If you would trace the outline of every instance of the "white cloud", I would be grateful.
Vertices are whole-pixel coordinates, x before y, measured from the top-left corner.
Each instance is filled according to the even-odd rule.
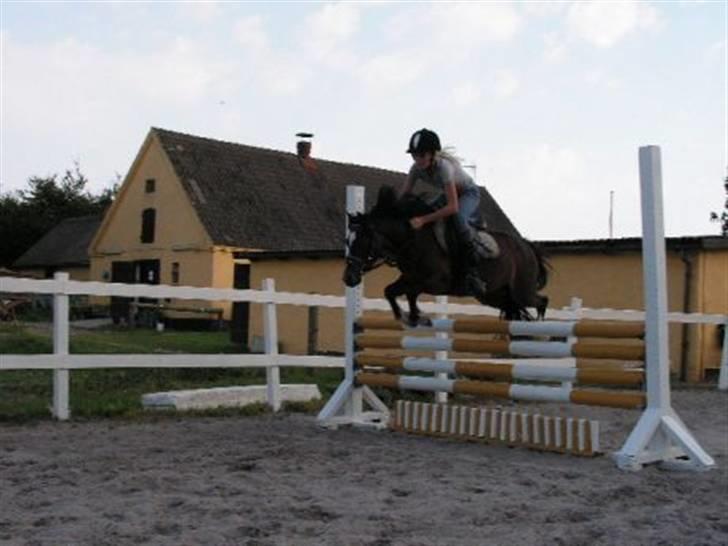
[[[250,16],[236,20],[233,26],[233,34],[237,43],[245,47],[258,51],[268,49],[269,45],[269,40],[264,25],[262,17],[258,16]]]
[[[417,79],[424,71],[426,64],[426,57],[422,57],[418,51],[401,51],[390,54],[377,56],[363,63],[359,71],[361,77],[371,90],[383,92],[390,91],[392,87],[399,87],[410,83]]]
[[[267,91],[274,95],[281,96],[288,96],[295,95],[305,87],[312,74],[311,70],[294,59],[290,59],[284,56],[272,57],[270,62],[261,63],[258,68],[260,79]]]
[[[622,88],[622,83],[617,79],[610,76],[600,69],[592,69],[585,74],[584,79],[587,83],[601,88],[605,88],[615,90]]]
[[[494,90],[495,94],[498,98],[505,99],[509,98],[515,95],[520,88],[520,82],[514,73],[508,70],[501,70],[496,75],[494,85]]]
[[[253,15],[235,20],[233,27],[233,33],[236,42],[242,46],[248,63],[240,67],[246,71],[246,76],[256,85],[260,86],[264,91],[276,96],[285,96],[297,94],[305,85],[312,71],[308,67],[293,55],[273,48],[265,25],[265,21],[260,15]]]
[[[184,2],[180,4],[180,8],[183,14],[200,23],[209,23],[218,18],[221,14],[220,4],[218,2],[211,0],[207,0],[202,2]]]
[[[478,101],[482,94],[481,88],[476,84],[472,82],[465,82],[454,87],[451,94],[452,100],[456,107],[466,107],[471,105]]]
[[[554,63],[562,61],[566,55],[566,41],[562,35],[552,31],[544,36],[544,49],[543,54],[544,60],[550,63]]]
[[[566,21],[567,27],[572,34],[598,47],[605,48],[611,47],[631,33],[639,30],[656,28],[661,22],[660,14],[655,7],[643,2],[612,2],[599,0],[592,2],[575,2],[569,8]]]
[[[427,15],[426,28],[418,28],[420,39],[429,36],[433,36],[440,47],[445,48],[454,54],[465,53],[469,50],[487,42],[503,42],[512,39],[520,29],[523,23],[521,17],[511,3],[495,3],[459,2],[456,3],[435,4]]]
[[[350,60],[351,55],[341,50],[343,46],[355,35],[359,28],[360,20],[359,8],[352,4],[337,3],[339,4],[328,4],[319,10],[306,17],[304,21],[302,39],[306,50],[314,59],[328,63],[345,62]]]
[[[5,102],[7,108],[4,120],[28,131],[47,125],[91,129],[103,119],[105,124],[111,117],[127,115],[119,105],[133,104],[136,99],[148,109],[171,106],[185,107],[212,95],[217,96],[218,90],[226,87],[226,81],[234,72],[231,64],[209,59],[198,43],[178,38],[162,50],[139,53],[124,52],[112,53],[73,38],[67,38],[50,44],[29,46],[14,43],[9,39],[5,45],[3,62]]]
[[[522,6],[522,10],[524,14],[539,17],[561,14],[566,9],[566,4],[561,0],[542,0],[535,2],[525,2]]]

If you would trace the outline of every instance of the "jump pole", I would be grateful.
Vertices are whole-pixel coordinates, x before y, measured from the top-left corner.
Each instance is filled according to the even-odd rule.
[[[647,407],[621,449],[613,455],[616,463],[621,470],[640,470],[644,464],[659,462],[666,466],[694,470],[707,470],[715,466],[714,460],[704,451],[685,426],[671,406],[667,306],[666,261],[664,231],[661,159],[659,146],[646,146],[639,149],[639,162],[643,234],[642,242],[643,275],[646,316],[646,366]]]
[[[363,292],[363,280],[358,286],[345,288],[345,374],[344,379],[317,417],[318,424],[328,428],[336,428],[340,425],[354,425],[384,428],[388,426],[390,413],[388,408],[369,387],[355,384],[354,351],[354,325],[362,313],[361,305]],[[360,186],[347,186],[346,206],[347,215],[345,236],[347,240],[352,234],[348,227],[348,214],[364,213],[364,188]],[[371,411],[365,411],[365,401],[371,407]]]

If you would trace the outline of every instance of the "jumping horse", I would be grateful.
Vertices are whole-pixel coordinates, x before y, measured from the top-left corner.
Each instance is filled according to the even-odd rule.
[[[419,197],[410,194],[399,200],[392,186],[382,186],[376,204],[368,213],[348,214],[349,230],[348,251],[343,279],[346,286],[353,287],[360,283],[364,274],[386,263],[399,269],[401,274],[398,279],[386,287],[384,292],[396,320],[403,320],[403,313],[395,298],[405,295],[409,305],[409,314],[405,320],[411,327],[425,322],[417,305],[419,294],[461,296],[469,296],[463,285],[462,259],[457,250],[448,250],[439,241],[432,223],[416,231],[409,225],[409,219],[433,211],[432,207]],[[533,320],[527,308],[535,308],[539,319],[543,320],[549,299],[538,292],[547,284],[549,263],[536,245],[519,236],[488,230],[501,250],[496,257],[482,260],[479,267],[480,278],[486,283],[487,291],[480,303],[499,309],[502,317],[508,320]],[[458,246],[449,236],[447,248],[454,249]]]

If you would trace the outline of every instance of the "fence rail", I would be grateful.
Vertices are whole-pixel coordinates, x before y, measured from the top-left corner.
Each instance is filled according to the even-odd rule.
[[[260,303],[271,303],[279,305],[294,305],[336,308],[345,308],[344,296],[291,293],[292,292],[248,289],[222,289],[180,286],[131,284],[62,280],[40,280],[0,277],[0,292],[50,294],[163,298]],[[581,307],[577,309],[548,309],[547,316],[554,319],[571,320],[579,318],[584,319],[627,321],[642,321],[645,317],[644,311],[637,310],[599,309]],[[436,314],[455,314],[485,316],[498,316],[499,312],[495,309],[475,304],[463,304],[424,302],[419,306],[426,312]],[[728,315],[672,312],[668,314],[668,322],[700,324],[725,324]],[[366,298],[363,302],[363,309],[373,311],[390,311],[387,300]]]
[[[276,305],[310,306],[345,309],[346,305],[344,296],[305,294],[276,291],[273,279],[265,279],[261,290],[249,289],[228,289],[71,281],[66,273],[57,273],[53,280],[40,280],[0,277],[0,293],[46,294],[53,295],[53,354],[27,355],[1,355],[0,370],[42,369],[53,370],[54,376],[53,415],[59,419],[68,419],[70,415],[68,402],[69,382],[69,369],[125,368],[266,368],[268,403],[275,412],[281,405],[280,367],[344,368],[344,357],[277,354],[278,327],[276,313]],[[69,354],[69,295],[111,296],[242,302],[263,304],[265,354],[255,355],[244,354],[98,355]],[[570,308],[548,310],[548,318],[566,320],[589,319],[624,321],[643,321],[646,313],[636,310],[596,309],[585,308],[573,303]],[[435,302],[423,302],[420,307],[425,311],[443,318],[449,315],[498,316],[498,311],[481,305],[443,303],[444,297]],[[668,321],[678,323],[728,325],[728,315],[668,313]],[[718,388],[728,389],[728,328],[726,329]],[[390,311],[389,303],[383,299],[363,299],[363,310],[376,311]]]

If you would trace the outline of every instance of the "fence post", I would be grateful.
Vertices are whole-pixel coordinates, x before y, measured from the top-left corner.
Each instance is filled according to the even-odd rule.
[[[445,404],[448,400],[448,393],[443,391],[437,391],[435,394],[435,402]],[[444,360],[448,358],[448,351],[435,351],[435,359],[440,360]],[[448,304],[448,297],[445,295],[437,295],[435,298],[437,304]],[[444,339],[448,338],[448,332],[436,332],[436,338]],[[448,373],[440,372],[435,374],[438,379],[448,379]],[[436,318],[445,319],[448,317],[447,313],[439,313]]]
[[[313,355],[317,354],[318,350],[319,313],[319,306],[308,306],[308,324],[307,347],[307,355]]]
[[[68,273],[58,271],[54,276],[55,282],[63,285],[53,295],[53,353],[57,356],[69,355],[69,298],[65,292],[65,284],[69,279]],[[69,369],[55,368],[53,372],[53,396],[52,415],[59,420],[66,420],[70,418],[69,399]]]
[[[719,379],[719,390],[728,390],[728,320],[724,323],[723,338],[723,343],[720,366]]]
[[[278,342],[277,321],[276,304],[273,302],[268,302],[264,304],[264,335],[265,353],[270,357],[271,362],[275,361],[278,354]],[[266,368],[267,400],[272,411],[276,412],[280,410],[281,406],[280,369],[278,365],[268,365]],[[271,278],[265,278],[262,284],[262,290],[274,294],[275,292],[275,281]]]

